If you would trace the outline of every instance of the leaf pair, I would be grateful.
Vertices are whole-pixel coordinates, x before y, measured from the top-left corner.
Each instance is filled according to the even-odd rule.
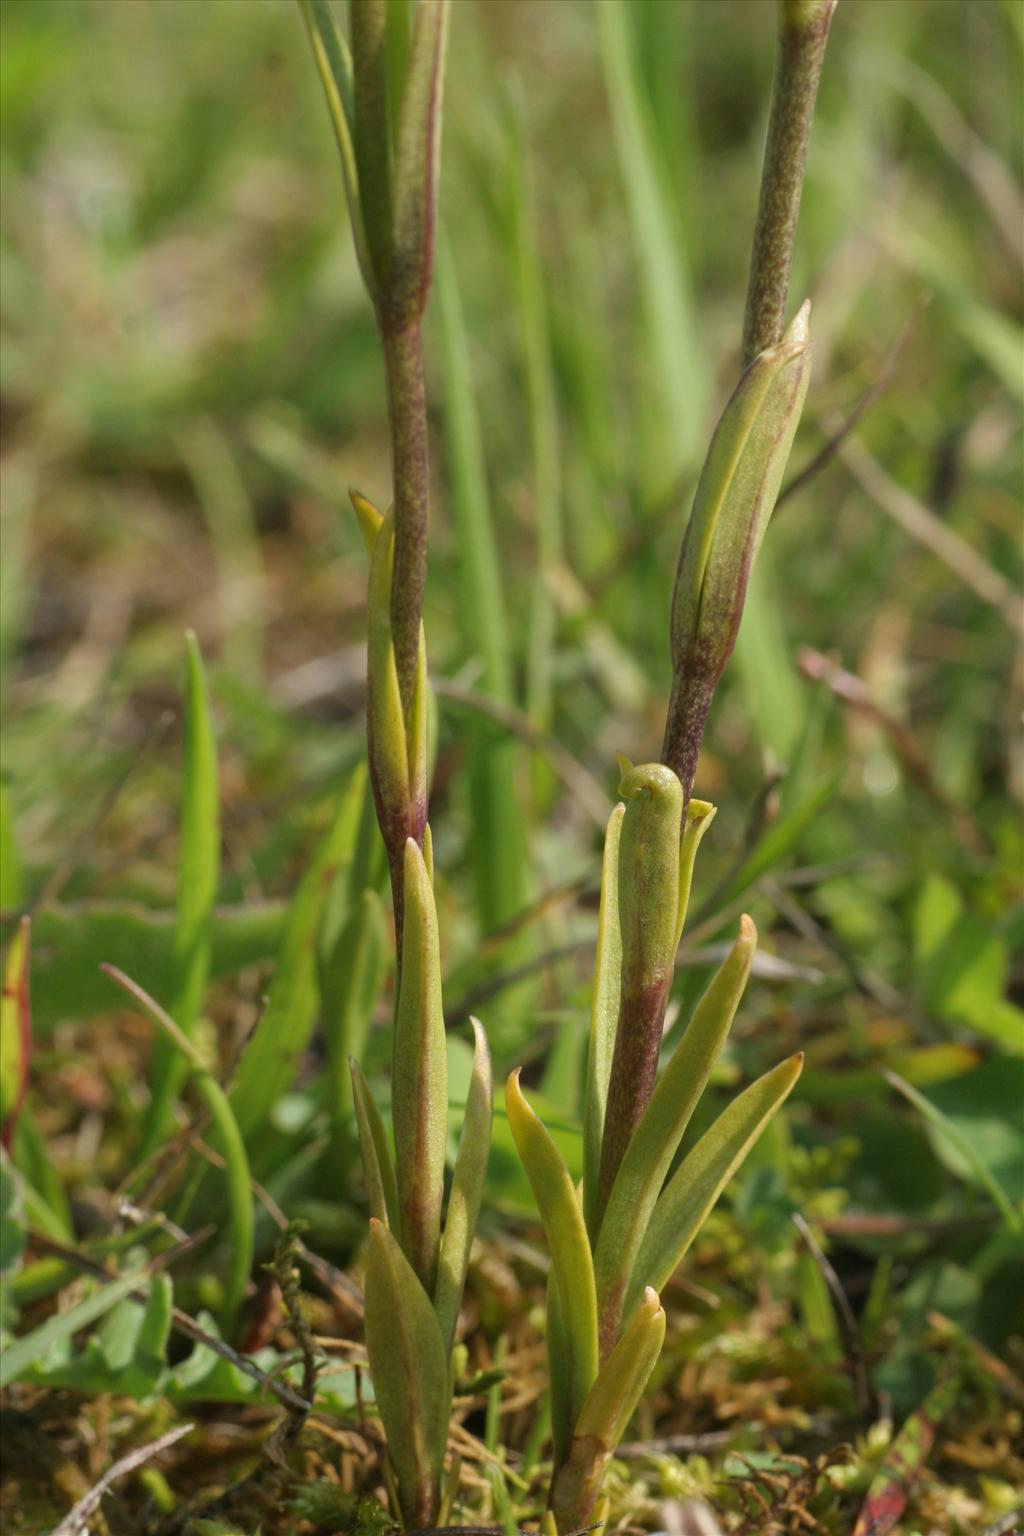
[[[403,709],[392,629],[391,602],[395,547],[394,511],[382,515],[367,498],[353,491],[351,497],[370,556],[368,592],[368,705],[367,722],[370,769],[379,822],[387,851],[400,933],[404,901],[404,844],[409,836],[422,845],[425,833],[428,779],[428,721],[430,698],[426,667],[426,645],[421,624],[415,686],[409,711]]]
[[[441,1222],[448,1119],[447,1056],[442,1003],[437,919],[429,866],[430,836],[427,828],[424,854],[411,837],[405,843],[402,967],[395,1026],[392,1080],[393,1158],[382,1118],[356,1061],[351,1062],[356,1115],[372,1216],[366,1283],[366,1334],[370,1365],[396,1477],[402,1516],[413,1527],[429,1526],[436,1517],[451,1396],[450,1357],[472,1241],[482,1199],[490,1144],[492,1101],[490,1061],[483,1029],[474,1019],[474,1065],[443,1231]]]
[[[610,817],[604,855],[584,1132],[584,1182],[578,1194],[555,1143],[527,1103],[514,1073],[505,1087],[509,1122],[545,1227],[553,1263],[548,1292],[548,1337],[554,1472],[550,1502],[557,1528],[567,1530],[591,1519],[604,1471],[658,1357],[666,1321],[657,1297],[726,1184],[799,1076],[803,1056],[792,1057],[744,1091],[699,1141],[670,1179],[671,1165],[727,1037],[749,975],[756,947],[756,931],[749,917],[741,919],[739,937],[705,993],[672,1056],[641,1107],[634,1127],[623,1137],[612,1089],[621,1059],[636,1073],[637,1047],[620,1054],[621,1034],[638,1023],[633,1001],[641,978],[668,991],[686,909],[696,849],[715,808],[692,800],[682,823],[683,789],[672,771],[655,765],[626,767],[621,786],[628,798]],[[661,1042],[661,1011],[641,1017],[655,1074]],[[623,1147],[606,1197],[600,1197],[609,1144],[615,1140]]]
[[[350,0],[351,51],[327,0],[300,0],[338,144],[355,245],[364,280],[386,330],[400,331],[419,320],[426,302],[433,258],[443,79],[448,17],[448,0],[418,0],[413,17],[408,0]]]

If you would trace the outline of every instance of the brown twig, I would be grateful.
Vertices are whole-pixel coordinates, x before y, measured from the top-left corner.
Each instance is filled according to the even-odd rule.
[[[50,1536],[76,1536],[86,1528],[86,1524],[97,1509],[104,1495],[116,1481],[141,1467],[193,1431],[195,1426],[192,1422],[177,1427],[144,1446],[136,1448],[115,1462],[94,1487],[80,1500],[52,1532]]]

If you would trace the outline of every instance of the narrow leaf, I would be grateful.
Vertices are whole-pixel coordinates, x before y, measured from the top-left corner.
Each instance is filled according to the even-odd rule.
[[[397,1187],[392,1159],[382,1118],[359,1063],[354,1059],[350,1059],[354,1104],[364,1172],[368,1191],[371,1216],[397,1233],[399,1228]]]
[[[668,1170],[727,1037],[747,981],[758,941],[753,921],[746,916],[741,919],[739,938],[702,998],[669,1063],[660,1076],[653,1095],[622,1160],[603,1219],[595,1254],[595,1271],[601,1323],[601,1352],[606,1355],[614,1343],[635,1261]]]
[[[552,1492],[552,1507],[560,1532],[576,1528],[590,1519],[607,1465],[632,1416],[660,1354],[665,1335],[666,1317],[656,1292],[649,1288],[635,1317],[601,1369],[578,1416],[568,1461],[558,1469]]]
[[[446,0],[419,0],[413,25],[413,32],[398,121],[393,194],[393,260],[390,299],[392,318],[398,323],[415,321],[423,311],[430,283],[436,220],[436,200],[440,153],[444,65],[449,7]]]
[[[604,844],[590,1029],[587,1084],[584,1117],[584,1206],[588,1230],[592,1240],[596,1237],[599,1178],[607,1096],[619,1009],[622,949],[618,905],[618,851],[625,806],[620,802],[609,818]]]
[[[392,1114],[395,1133],[396,1168],[403,1249],[427,1292],[432,1295],[436,1279],[447,1133],[447,1055],[442,1007],[439,944],[434,898],[423,855],[411,837],[405,844],[404,883],[404,928],[401,981],[395,1024],[392,1075]]]
[[[365,1332],[373,1383],[398,1484],[401,1513],[408,1529],[427,1527],[433,1518],[440,1485],[450,1406],[450,1369],[441,1329],[431,1301],[391,1233],[377,1220],[371,1220],[365,1287]]]
[[[689,902],[694,864],[700,844],[716,813],[716,806],[704,801],[692,798],[688,801],[682,834],[679,867],[679,898],[676,931],[676,945],[677,949],[684,928]]]
[[[176,973],[170,1013],[186,1036],[192,1036],[203,1002],[208,980],[212,942],[212,917],[219,875],[220,845],[219,802],[216,749],[202,658],[195,635],[190,631],[186,637],[187,651],[183,755],[183,794],[176,919],[173,960]],[[156,1041],[150,1070],[151,1100],[139,1155],[144,1158],[160,1141],[170,1126],[170,1104],[184,1077],[185,1065],[169,1038],[162,1034]]]
[[[301,1053],[306,1047],[315,1024],[317,1011],[316,940],[323,903],[336,870],[351,860],[357,832],[363,791],[362,777],[356,773],[343,794],[335,816],[289,906],[265,1012],[242,1059],[231,1096],[233,1110],[244,1137],[249,1138],[265,1120],[275,1102],[290,1085]]]
[[[693,1147],[663,1191],[655,1207],[634,1270],[627,1297],[627,1318],[647,1285],[661,1291],[681,1260],[723,1191],[799,1078],[804,1056],[799,1052],[760,1078],[734,1100]]]
[[[435,1290],[435,1306],[446,1348],[450,1350],[453,1341],[472,1243],[483,1195],[490,1148],[493,1096],[490,1056],[483,1028],[477,1019],[471,1019],[474,1035],[474,1059],[458,1153],[453,1172]]]
[[[0,1138],[5,1151],[10,1151],[15,1128],[27,1086],[32,1040],[29,986],[31,920],[27,916],[22,918],[9,947],[4,963],[0,1004]]]
[[[593,1264],[583,1216],[570,1177],[555,1143],[528,1104],[520,1088],[517,1070],[507,1078],[505,1099],[509,1125],[533,1191],[548,1240],[553,1268],[559,1290],[559,1312],[564,1324],[565,1349],[568,1359],[569,1397],[575,1417],[596,1377],[598,1360],[597,1311]]]

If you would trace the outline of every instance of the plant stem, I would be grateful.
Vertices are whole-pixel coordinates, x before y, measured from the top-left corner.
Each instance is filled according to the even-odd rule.
[[[427,557],[429,476],[427,423],[421,325],[418,320],[403,329],[390,328],[384,315],[378,315],[385,362],[392,455],[392,469],[395,512],[395,546],[391,601],[392,634],[403,710],[408,713],[415,685]],[[422,846],[422,826],[413,834]]]
[[[743,337],[743,364],[745,368],[763,349],[776,343],[782,336],[791,265],[809,140],[819,82],[830,25],[837,0],[779,0],[779,41],[748,286]]]

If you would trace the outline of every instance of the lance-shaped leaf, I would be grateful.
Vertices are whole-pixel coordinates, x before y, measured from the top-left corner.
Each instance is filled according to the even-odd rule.
[[[446,1042],[442,1006],[438,929],[434,898],[423,855],[412,837],[405,844],[404,882],[405,912],[400,990],[395,1023],[392,1080],[392,1104],[402,1247],[428,1294],[433,1294],[436,1279],[444,1173],[448,1107]]]
[[[519,1085],[519,1070],[507,1078],[505,1099],[509,1125],[534,1194],[547,1237],[556,1282],[564,1348],[567,1363],[568,1393],[573,1415],[577,1414],[596,1376],[598,1360],[597,1313],[593,1265],[585,1224],[573,1184],[558,1148],[526,1100]]]
[[[390,322],[402,327],[418,320],[424,309],[430,284],[435,236],[437,183],[439,168],[443,85],[448,16],[448,0],[418,0],[398,120],[393,189],[393,252],[388,306]]]
[[[0,1139],[5,1150],[9,1152],[18,1116],[27,1086],[32,1041],[29,984],[30,949],[30,918],[23,917],[11,943],[4,963],[0,1009]]]
[[[557,1469],[552,1490],[551,1506],[560,1532],[581,1528],[590,1520],[607,1465],[628,1424],[660,1354],[665,1335],[666,1319],[656,1292],[648,1288],[635,1318],[601,1369],[579,1415],[567,1461]]]
[[[663,758],[678,772],[689,792],[710,698],[733,648],[743,609],[750,571],[776,500],[810,379],[809,303],[804,305],[779,343],[760,353],[743,375],[719,420],[700,476],[678,564],[673,598],[670,640],[674,677]]]
[[[450,1188],[435,1291],[435,1306],[446,1347],[449,1351],[454,1337],[473,1238],[482,1200],[490,1149],[493,1097],[490,1056],[482,1025],[474,1017],[471,1022],[474,1033],[474,1058],[461,1136]]]
[[[584,1210],[591,1241],[596,1238],[598,1207],[598,1190],[607,1098],[619,1011],[622,949],[618,901],[618,859],[620,838],[625,806],[620,803],[612,812],[608,822],[604,846],[590,1028],[586,1095],[584,1115]]]
[[[749,917],[742,917],[738,939],[700,1001],[687,1028],[657,1084],[653,1096],[623,1157],[601,1226],[595,1257],[602,1355],[607,1355],[615,1342],[626,1293],[643,1238],[672,1161],[726,1039],[750,973],[757,942],[756,928]]]
[[[350,1058],[349,1065],[352,1078],[353,1097],[364,1175],[366,1181],[371,1215],[396,1232],[399,1228],[399,1210],[396,1178],[384,1124],[361,1067],[354,1058]]]
[[[387,296],[392,246],[391,191],[391,150],[389,126],[387,50],[386,46],[387,0],[350,0],[349,12],[353,65],[353,140],[367,248],[374,276],[372,291],[376,302]]]
[[[624,770],[619,789],[626,806],[618,844],[618,911],[621,940],[621,975],[619,1014],[607,1099],[598,1200],[598,1221],[605,1207],[624,1153],[654,1089],[666,1002],[674,973],[680,881],[679,877],[683,789],[673,770],[657,763],[632,768],[622,760]]]
[[[679,899],[676,929],[676,945],[677,949],[684,928],[689,902],[694,864],[699,846],[716,813],[716,807],[708,802],[691,798],[686,809],[681,843],[679,873]]]
[[[430,1299],[391,1233],[375,1218],[371,1220],[365,1282],[365,1334],[374,1390],[387,1438],[389,1455],[396,1475],[402,1515],[408,1529],[429,1527],[435,1518],[447,1432],[451,1393],[449,1363],[439,1323]]]
[[[553,1269],[549,1272],[546,1290],[546,1335],[550,1424],[552,1440],[553,1463],[557,1466],[568,1458],[574,1423],[574,1415],[572,1398],[571,1353],[556,1275]]]
[[[375,278],[367,247],[359,194],[358,176],[353,136],[355,110],[352,60],[347,42],[336,22],[328,0],[300,0],[304,20],[306,24],[340,154],[343,179],[356,252],[362,274],[371,298],[376,296]]]
[[[382,833],[387,847],[394,881],[406,836],[422,838],[427,796],[427,738],[428,694],[425,642],[421,625],[415,688],[408,717],[403,712],[392,634],[391,601],[395,538],[393,508],[383,517],[374,537],[375,510],[365,498],[352,496],[368,546],[373,538],[368,593],[368,727],[371,774]]]
[[[646,1285],[661,1289],[673,1273],[723,1191],[799,1078],[804,1056],[799,1052],[760,1078],[735,1099],[694,1146],[665,1187],[655,1207],[637,1259],[627,1297],[626,1314],[636,1305]]]

